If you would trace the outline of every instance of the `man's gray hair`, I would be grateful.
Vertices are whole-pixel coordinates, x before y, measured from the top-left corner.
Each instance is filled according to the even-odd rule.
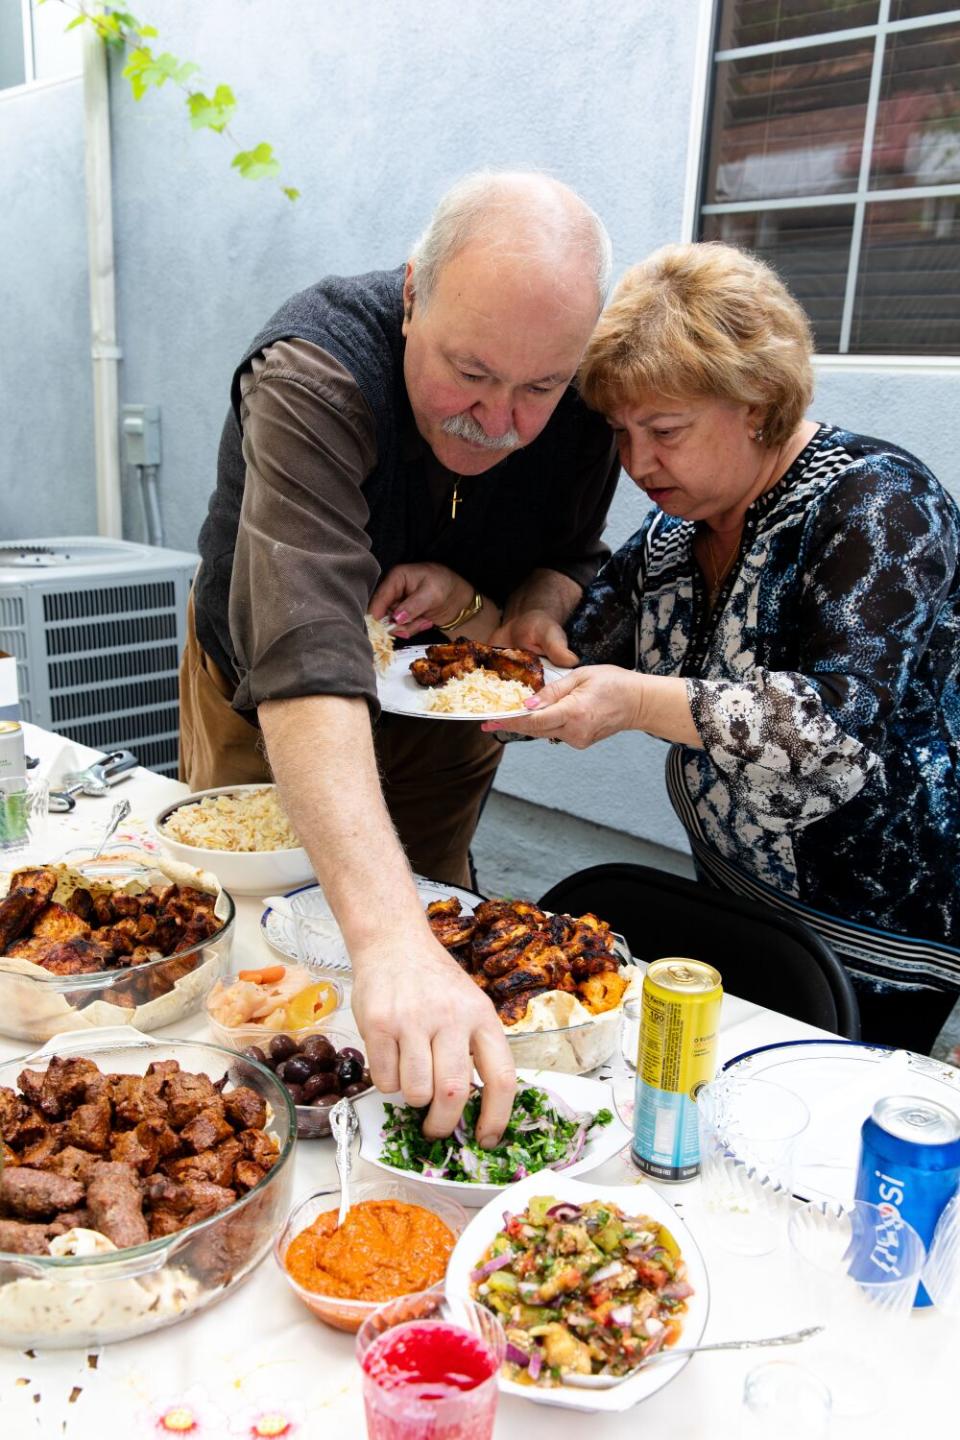
[[[574,190],[562,182],[538,172],[483,171],[466,175],[442,197],[429,223],[412,251],[415,293],[422,306],[428,304],[442,268],[471,241],[484,238],[497,247],[529,255],[541,252],[547,257],[564,248],[589,266],[597,288],[598,314],[605,301],[612,269],[612,248],[608,232],[599,217]]]

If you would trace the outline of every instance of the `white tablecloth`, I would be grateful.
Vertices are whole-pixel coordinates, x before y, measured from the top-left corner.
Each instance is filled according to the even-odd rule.
[[[361,1440],[365,1433],[353,1339],[322,1326],[300,1305],[269,1257],[243,1286],[208,1311],[169,1329],[89,1355],[85,1350],[31,1354],[0,1348],[0,1439],[101,1440],[112,1433],[130,1440],[159,1435],[157,1420],[176,1403],[190,1406],[196,1418],[195,1440],[248,1435],[265,1407],[287,1416],[296,1440]],[[580,1440],[586,1432],[611,1440],[633,1440],[640,1434],[680,1440],[738,1440],[743,1382],[748,1369],[774,1355],[804,1362],[800,1347],[792,1350],[699,1355],[669,1384],[635,1411],[619,1417],[596,1417],[550,1410],[516,1399],[501,1399],[495,1434],[498,1440],[524,1440],[549,1434],[551,1440]],[[742,1259],[713,1246],[703,1223],[696,1181],[685,1185],[659,1187],[695,1232],[707,1261],[712,1301],[705,1341],[776,1333],[794,1328],[795,1275],[769,1258]],[[960,1360],[960,1334],[933,1311],[914,1312],[905,1349],[891,1359],[895,1382],[885,1410],[867,1422],[835,1421],[831,1434],[842,1438],[932,1435],[956,1414],[954,1378],[949,1359]],[[719,1046],[721,1062],[756,1046],[822,1032],[729,995],[724,998]],[[186,787],[141,769],[111,793],[131,799],[133,812],[118,834],[122,840],[148,835],[152,816]],[[73,815],[51,817],[45,858],[98,835],[110,808],[110,800],[80,799]],[[336,1181],[332,1141],[299,1142],[294,1162],[296,1199]],[[233,967],[259,963],[272,954],[259,936],[260,899],[236,896],[239,910]],[[59,768],[63,742],[28,726],[27,749]],[[594,1172],[609,1183],[639,1183],[638,1173],[624,1153]],[[183,1038],[208,1038],[202,1014],[169,1031]],[[30,1047],[0,1036],[0,1061],[19,1055]],[[77,761],[92,757],[80,747],[72,747]]]

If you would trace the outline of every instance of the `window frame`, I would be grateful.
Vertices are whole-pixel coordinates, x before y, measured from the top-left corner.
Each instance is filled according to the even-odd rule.
[[[879,0],[878,18],[873,24],[720,51],[716,46],[723,0],[700,0],[700,10],[690,147],[683,221],[685,234],[694,242],[699,238],[701,218],[707,215],[766,212],[846,205],[854,211],[838,351],[816,352],[817,368],[845,370],[859,369],[960,370],[960,354],[931,355],[851,353],[848,347],[852,327],[867,204],[886,201],[960,196],[960,183],[870,190],[869,181],[887,36],[960,22],[960,7],[954,5],[927,16],[890,21],[891,0]],[[822,196],[783,197],[765,200],[703,203],[704,180],[707,164],[718,62],[780,53],[873,38],[874,48],[861,159],[856,189]]]
[[[52,74],[37,75],[37,54],[35,8],[37,0],[19,0],[20,9],[23,52],[24,80],[16,84],[0,87],[0,102],[23,95],[27,92],[67,83],[75,83],[82,79],[83,69],[82,59],[78,59],[76,70]]]

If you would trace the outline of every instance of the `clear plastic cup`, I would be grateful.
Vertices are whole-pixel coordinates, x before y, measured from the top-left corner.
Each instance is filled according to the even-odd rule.
[[[810,1122],[808,1107],[795,1094],[778,1085],[758,1078],[721,1077],[698,1091],[697,1104],[701,1159],[701,1194],[712,1236],[724,1248],[743,1255],[761,1255],[773,1252],[785,1240],[787,1219],[791,1209],[796,1143]]]
[[[761,1364],[750,1371],[745,1379],[740,1440],[825,1440],[830,1428],[832,1401],[830,1390],[818,1376],[804,1366],[789,1361],[775,1360]]]
[[[923,1284],[936,1308],[952,1319],[960,1319],[960,1190],[948,1203],[941,1214],[931,1240],[923,1274]]]
[[[356,1353],[363,1371],[363,1395],[369,1440],[458,1440],[491,1440],[498,1396],[498,1378],[506,1350],[506,1338],[497,1318],[482,1306],[468,1300],[451,1299],[435,1292],[424,1292],[394,1300],[380,1307],[365,1321],[357,1336]]]
[[[804,1359],[832,1392],[834,1415],[845,1418],[870,1415],[883,1408],[889,1381],[901,1378],[897,1366],[925,1259],[925,1248],[917,1232],[890,1207],[859,1201],[830,1201],[811,1201],[797,1208],[787,1223],[791,1252],[801,1271],[803,1323],[824,1326],[822,1333],[805,1342]]]
[[[643,1001],[641,996],[633,996],[623,1001],[621,1008],[620,1047],[623,1060],[632,1072],[636,1071],[637,1065]]]
[[[339,970],[349,966],[348,953],[339,927],[322,892],[318,887],[311,887],[287,898],[293,919],[297,957],[302,964],[316,970],[332,967]]]

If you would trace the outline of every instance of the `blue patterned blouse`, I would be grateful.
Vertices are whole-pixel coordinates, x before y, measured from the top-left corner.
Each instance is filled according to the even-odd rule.
[[[700,873],[715,884],[790,910],[820,930],[856,972],[873,979],[960,989],[960,511],[938,481],[914,456],[886,443],[823,424],[784,477],[747,511],[740,553],[712,611],[692,548],[696,525],[655,511],[601,571],[572,620],[570,643],[587,663],[615,663],[653,674],[684,677],[703,750],[674,745],[667,765],[670,797],[686,829]]]

